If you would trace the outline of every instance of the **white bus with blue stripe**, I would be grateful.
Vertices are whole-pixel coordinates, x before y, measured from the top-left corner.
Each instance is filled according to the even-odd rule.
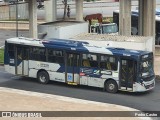
[[[138,92],[147,91],[153,89],[155,85],[155,76],[153,68],[153,52],[144,51],[132,50],[120,48],[91,46],[86,42],[75,41],[71,40],[57,39],[43,40],[20,37],[18,38],[10,38],[5,41],[5,56],[4,60],[5,70],[11,74],[30,77],[38,79],[40,83],[46,84],[51,80],[65,83],[75,85],[84,85],[102,88],[108,92],[114,93],[120,90],[132,92]]]

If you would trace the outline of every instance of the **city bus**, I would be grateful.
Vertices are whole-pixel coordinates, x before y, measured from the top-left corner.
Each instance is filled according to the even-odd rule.
[[[131,34],[134,35],[138,35],[138,17],[139,15],[138,10],[132,10],[131,17]],[[156,45],[160,45],[160,10],[156,10],[155,16],[156,24],[155,22],[156,25],[155,30],[156,34],[155,39],[155,43]],[[113,13],[113,22],[117,24],[119,27],[119,10],[115,10]]]
[[[92,46],[86,42],[70,40],[60,39],[52,39],[44,40],[21,37],[18,38],[14,38],[6,39],[5,43],[4,62],[5,70],[10,73],[16,75],[20,76],[24,76],[33,78],[37,78],[39,82],[43,84],[47,84],[50,80],[55,81],[66,83],[72,85],[83,85],[102,88],[104,90],[111,93],[115,93],[119,90],[133,92],[142,92],[152,90],[155,86],[155,76],[153,68],[153,52],[134,50],[126,49],[122,48],[106,47]]]

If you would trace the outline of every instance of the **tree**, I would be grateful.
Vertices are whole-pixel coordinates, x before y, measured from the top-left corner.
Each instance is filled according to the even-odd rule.
[[[63,18],[65,21],[66,16],[67,4],[68,1],[67,0],[63,0],[62,2],[64,5],[64,11]]]

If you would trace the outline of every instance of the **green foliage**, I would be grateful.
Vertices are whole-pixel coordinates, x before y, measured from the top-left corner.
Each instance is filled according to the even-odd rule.
[[[4,49],[0,49],[0,63],[4,63]]]

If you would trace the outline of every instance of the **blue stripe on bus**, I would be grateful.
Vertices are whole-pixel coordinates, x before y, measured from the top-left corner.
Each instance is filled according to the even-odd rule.
[[[135,60],[139,59],[139,56],[150,53],[151,52],[138,50],[133,50],[121,48],[115,48],[111,47],[106,49],[110,50],[113,54],[113,55],[118,56],[130,56],[130,58],[137,59]]]
[[[80,67],[74,67],[74,68],[71,66],[72,67],[68,66],[67,69],[67,73],[78,73],[79,75],[79,71]],[[65,72],[65,65],[60,65],[60,68],[56,71],[61,73]],[[73,70],[74,70],[74,71],[73,72]]]
[[[64,50],[72,51],[79,52],[89,52],[89,50],[82,45],[84,44],[88,44],[88,42],[84,42],[69,40],[53,39],[51,40],[42,42],[43,44],[46,48],[50,48]]]

